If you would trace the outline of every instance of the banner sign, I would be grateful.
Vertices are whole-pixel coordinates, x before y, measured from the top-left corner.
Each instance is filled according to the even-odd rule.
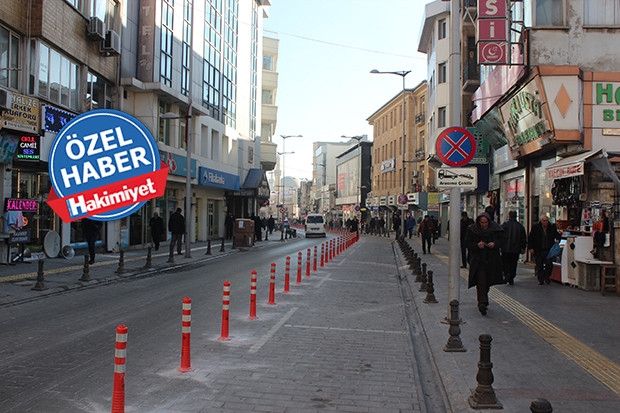
[[[84,113],[71,120],[58,134],[52,145],[49,158],[49,174],[52,185],[47,202],[65,223],[88,217],[100,221],[112,221],[128,216],[142,207],[147,200],[164,195],[168,171],[167,165],[161,161],[156,141],[145,126],[131,116],[115,110],[101,109]]]

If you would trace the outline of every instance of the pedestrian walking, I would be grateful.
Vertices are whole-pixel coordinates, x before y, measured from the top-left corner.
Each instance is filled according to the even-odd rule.
[[[395,232],[395,236],[397,240],[398,239],[400,235],[401,219],[399,212],[395,212],[392,217],[392,226]]]
[[[386,234],[385,221],[383,215],[380,215],[378,220],[377,221],[376,226],[377,224],[378,232],[379,236],[386,235],[384,236],[388,236],[387,232]]]
[[[553,245],[561,240],[561,235],[558,231],[556,225],[549,222],[548,216],[542,216],[539,222],[533,226],[528,237],[528,251],[533,255],[536,265],[535,272],[539,285],[549,284],[552,270],[552,258],[547,258],[548,253]]]
[[[152,217],[149,222],[151,233],[151,238],[156,251],[160,250],[159,249],[161,240],[165,237],[165,227],[163,219],[159,216],[158,212],[154,212]]]
[[[254,214],[249,218],[253,220],[254,224],[254,240],[257,241],[262,241],[262,231],[263,225],[262,221],[260,217]]]
[[[484,212],[477,216],[475,223],[468,227],[465,241],[470,252],[470,264],[468,284],[468,288],[476,287],[478,308],[481,314],[486,316],[489,303],[488,293],[491,286],[504,283],[503,276],[502,263],[500,253],[503,232],[503,228],[497,223],[492,221],[491,217],[488,213]]]
[[[83,236],[88,246],[89,256],[89,264],[94,264],[95,260],[95,244],[99,236],[102,226],[102,222],[89,219],[90,218],[84,218],[82,221],[82,230]]]
[[[231,211],[226,215],[225,220],[225,235],[227,240],[231,240],[233,237],[233,231],[235,218]]]
[[[421,236],[423,253],[424,254],[428,253],[431,254],[431,250],[432,240],[435,232],[435,228],[434,224],[429,215],[426,215],[420,224],[419,224],[417,232],[418,236]]]
[[[406,220],[406,226],[407,232],[409,239],[411,239],[414,232],[415,226],[415,221],[411,215],[409,215]]]
[[[440,223],[438,219],[433,214],[430,218],[434,226],[434,230],[432,236],[432,244],[435,244],[435,241],[439,238],[440,234]]]
[[[501,255],[503,264],[504,276],[506,281],[509,285],[513,285],[517,269],[519,256],[524,253],[527,245],[526,240],[526,231],[523,225],[517,221],[517,215],[516,211],[512,210],[508,212],[508,219],[501,225],[504,230],[504,240],[501,251]]]
[[[267,227],[270,235],[272,234],[275,226],[275,221],[272,215],[270,215],[267,221]]]
[[[466,211],[462,211],[461,215],[460,226],[461,231],[460,234],[460,239],[461,257],[462,263],[461,268],[466,268],[470,258],[470,254],[465,241],[467,230],[470,225],[474,224],[474,220],[469,217]]]
[[[175,247],[176,245],[177,252],[180,256],[182,248],[182,242],[183,236],[186,232],[185,219],[182,213],[181,208],[177,208],[175,212],[170,216],[168,225],[168,229],[171,233],[171,239],[169,253],[169,258],[168,262],[173,262],[173,258]]]

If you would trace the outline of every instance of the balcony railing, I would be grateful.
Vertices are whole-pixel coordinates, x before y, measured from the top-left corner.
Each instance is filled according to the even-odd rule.
[[[415,120],[416,124],[420,124],[425,122],[425,115],[422,113],[415,115]]]

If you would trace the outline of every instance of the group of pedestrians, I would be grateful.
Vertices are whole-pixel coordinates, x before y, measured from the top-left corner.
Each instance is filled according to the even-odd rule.
[[[462,268],[469,266],[468,288],[476,287],[478,308],[481,314],[485,315],[489,304],[488,295],[490,286],[507,283],[513,286],[516,273],[519,255],[525,253],[526,247],[533,256],[536,263],[535,271],[539,285],[549,284],[553,265],[553,257],[548,254],[555,243],[560,241],[561,235],[554,224],[550,223],[548,217],[543,216],[538,223],[533,226],[528,237],[523,225],[518,222],[516,211],[509,211],[507,220],[501,225],[493,219],[493,209],[487,208],[484,212],[478,215],[475,221],[468,217],[466,212],[461,213],[461,248]]]

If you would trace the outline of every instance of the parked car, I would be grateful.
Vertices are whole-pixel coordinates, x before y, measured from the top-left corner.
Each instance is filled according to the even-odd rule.
[[[306,237],[318,236],[321,237],[326,237],[326,222],[324,217],[322,214],[314,213],[312,214],[308,214],[305,221],[305,225]]]

